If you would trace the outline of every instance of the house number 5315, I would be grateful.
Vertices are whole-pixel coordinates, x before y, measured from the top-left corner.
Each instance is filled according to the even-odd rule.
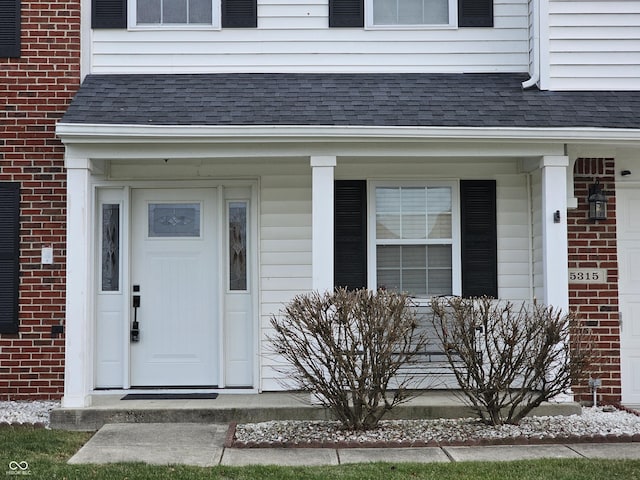
[[[569,268],[569,283],[606,283],[607,280],[606,269],[591,269]]]

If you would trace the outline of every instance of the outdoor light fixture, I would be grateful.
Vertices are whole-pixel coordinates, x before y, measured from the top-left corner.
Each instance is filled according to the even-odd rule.
[[[607,200],[597,179],[594,184],[589,187],[589,194],[588,198],[589,206],[589,219],[594,220],[606,220],[606,208]]]

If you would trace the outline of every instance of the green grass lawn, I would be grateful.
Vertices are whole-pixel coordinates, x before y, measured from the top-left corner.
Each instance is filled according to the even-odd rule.
[[[307,479],[356,480],[384,480],[407,479],[459,480],[476,479],[499,480],[544,480],[640,479],[640,461],[580,460],[548,460],[501,463],[485,462],[441,464],[364,464],[330,467],[300,467],[296,468],[263,466],[259,467],[222,467],[206,468],[175,466],[149,466],[141,464],[121,464],[94,466],[88,465],[67,465],[66,461],[90,438],[91,434],[37,429],[29,427],[5,427],[0,427],[0,480],[4,477],[9,480],[21,479],[68,480],[102,479],[106,480],[187,479],[218,479],[303,480]],[[27,475],[14,475],[19,469],[12,471],[8,465],[12,462],[28,462]]]

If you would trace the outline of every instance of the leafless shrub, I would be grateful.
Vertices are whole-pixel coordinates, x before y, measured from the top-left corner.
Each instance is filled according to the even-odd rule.
[[[432,303],[434,327],[458,382],[471,408],[486,423],[497,425],[505,423],[517,424],[520,420],[543,402],[568,391],[573,383],[585,377],[593,358],[594,340],[573,313],[563,314],[560,310],[538,304],[515,306],[509,302],[497,302],[489,298],[464,299],[457,297],[433,298]]]
[[[413,361],[415,356],[424,350],[426,339],[418,330],[416,317],[408,296],[384,291],[372,292],[365,289],[353,291],[341,289],[322,295],[314,292],[295,297],[280,314],[271,318],[271,324],[276,334],[269,336],[274,352],[289,363],[280,370],[296,387],[316,395],[322,405],[330,408],[343,427],[354,430],[367,430],[375,428],[385,413],[414,395],[406,388],[412,380],[411,376],[398,375],[401,368]]]

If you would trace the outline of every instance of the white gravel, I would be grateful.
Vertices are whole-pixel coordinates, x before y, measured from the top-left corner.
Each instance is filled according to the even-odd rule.
[[[618,436],[640,434],[640,417],[624,411],[599,408],[583,408],[582,415],[541,417],[529,417],[523,420],[520,425],[487,426],[472,418],[461,419],[409,420],[396,420],[382,421],[379,428],[373,431],[354,433],[341,430],[337,422],[315,421],[277,421],[248,424],[238,424],[236,428],[236,442],[276,443],[287,443],[301,445],[318,442],[347,442],[358,443],[381,442],[439,442],[495,441],[501,439],[514,439],[520,437],[535,439],[566,437],[589,437],[601,435]]]
[[[60,406],[60,402],[56,401],[25,401],[21,402],[15,401],[0,401],[0,423],[19,424],[41,424],[48,428],[49,424],[49,411]]]

